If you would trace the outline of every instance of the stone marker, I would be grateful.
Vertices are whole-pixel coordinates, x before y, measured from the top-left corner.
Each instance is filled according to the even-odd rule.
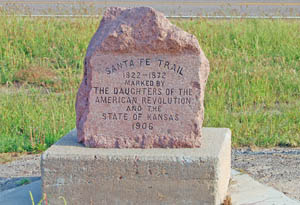
[[[78,92],[76,105],[77,119],[77,130],[72,131],[43,153],[41,165],[42,171],[42,188],[50,204],[61,204],[63,196],[69,204],[208,204],[219,205],[225,199],[230,176],[231,150],[231,131],[225,128],[202,128],[204,110],[203,103],[205,85],[209,70],[209,64],[195,37],[175,27],[161,14],[150,8],[141,7],[130,9],[110,8],[105,13],[100,26],[90,43],[85,60],[84,77]],[[100,149],[102,148],[130,148],[128,149]],[[88,147],[102,147],[95,150]],[[163,149],[167,147],[183,149]],[[154,148],[152,149],[135,149],[137,148]]]
[[[200,47],[196,38],[173,25],[160,13],[151,8],[141,7],[131,9],[109,8],[105,13],[98,29],[90,42],[84,62],[84,76],[77,95],[76,105],[78,140],[89,147],[114,148],[184,148],[201,147],[202,124],[204,115],[204,108],[203,103],[205,86],[209,71],[209,63]]]

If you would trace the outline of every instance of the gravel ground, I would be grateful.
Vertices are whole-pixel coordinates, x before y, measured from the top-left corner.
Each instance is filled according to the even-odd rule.
[[[35,181],[40,179],[41,174],[40,167],[40,155],[25,155],[13,161],[8,163],[0,164],[0,191],[2,191],[16,187],[27,183]]]
[[[271,186],[284,193],[288,196],[295,199],[300,200],[300,148],[292,149],[288,148],[274,148],[272,149],[263,149],[254,151],[249,149],[236,149],[232,151],[232,167],[242,172],[247,173],[254,178],[264,184]],[[8,163],[0,164],[0,191],[2,191],[16,187],[28,182],[32,182],[39,179],[41,175],[40,168],[40,155],[27,155]]]
[[[265,149],[253,151],[249,150],[233,150],[232,157],[232,167],[242,172],[248,173],[251,176],[260,182],[269,185],[282,192],[291,198],[295,199],[300,200],[300,148],[291,149],[289,148],[274,148],[272,149]]]

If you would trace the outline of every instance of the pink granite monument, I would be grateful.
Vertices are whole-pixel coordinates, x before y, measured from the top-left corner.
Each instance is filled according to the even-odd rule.
[[[109,8],[105,13],[97,30],[88,47],[84,63],[84,76],[77,95],[76,104],[76,123],[78,134],[78,141],[89,147],[110,148],[192,148],[201,146],[202,126],[204,115],[204,91],[209,72],[209,63],[194,36],[178,28],[167,20],[163,14],[147,7],[129,9],[117,8]]]

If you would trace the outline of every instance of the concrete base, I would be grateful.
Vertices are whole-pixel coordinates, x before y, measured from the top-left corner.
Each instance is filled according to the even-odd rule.
[[[289,198],[281,192],[278,191],[271,187],[261,184],[253,179],[247,174],[241,173],[235,170],[232,170],[232,179],[229,192],[231,197],[232,205],[251,204],[268,205],[272,204],[281,205],[300,205],[300,202],[294,199]],[[21,186],[16,188],[0,192],[0,204],[7,205],[15,205],[19,204],[26,205],[32,205],[32,201],[30,198],[29,191],[33,192],[32,193],[36,205],[41,199],[41,181],[39,180],[28,185]],[[61,204],[64,204],[62,199]]]
[[[188,204],[220,204],[226,196],[230,177],[231,153],[231,134],[229,129],[223,128],[204,128],[203,131],[202,147],[195,149],[107,149],[87,148],[77,142],[76,130],[72,131],[58,142],[47,150],[42,156],[42,192],[46,193],[50,205],[62,204],[62,199],[59,197],[64,197],[68,204]]]

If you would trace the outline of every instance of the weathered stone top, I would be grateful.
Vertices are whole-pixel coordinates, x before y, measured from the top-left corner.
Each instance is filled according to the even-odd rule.
[[[89,147],[115,148],[185,148],[200,147],[204,114],[204,92],[209,70],[209,63],[201,49],[195,37],[171,24],[162,14],[150,8],[141,7],[131,9],[109,8],[106,12],[97,31],[90,42],[84,64],[84,76],[77,94],[76,107],[76,124],[78,132],[78,141]]]
[[[196,37],[178,28],[170,23],[162,13],[158,12],[151,8],[147,7],[142,7],[130,9],[119,8],[117,7],[113,7],[106,10],[103,17],[100,25],[96,33],[90,43],[86,57],[90,57],[96,51],[100,51],[104,53],[108,52],[110,53],[114,52],[123,53],[164,53],[183,54],[181,53],[190,54],[200,54],[201,50]]]

